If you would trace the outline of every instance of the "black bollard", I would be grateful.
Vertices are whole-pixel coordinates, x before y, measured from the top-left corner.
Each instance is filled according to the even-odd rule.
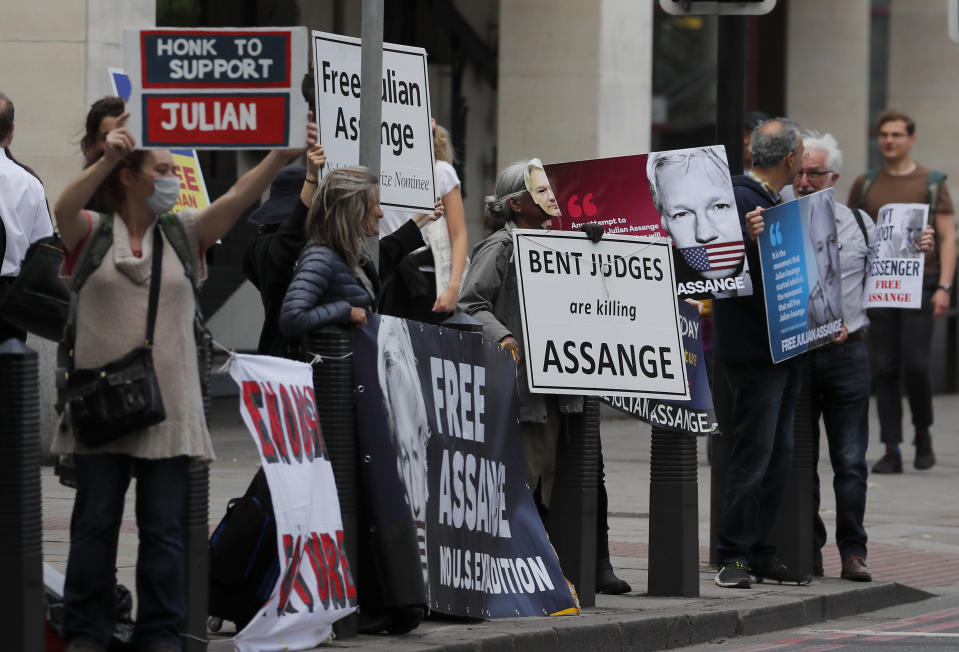
[[[181,521],[185,563],[184,583],[186,596],[186,609],[184,621],[181,625],[181,634],[184,652],[204,652],[207,648],[207,623],[209,610],[209,468],[206,464],[192,465],[188,472],[186,493]],[[210,422],[211,399],[209,388],[212,372],[212,336],[203,328],[198,345],[198,361],[204,418],[208,426]]]
[[[36,352],[17,339],[8,339],[0,344],[0,434],[0,495],[4,496],[0,510],[0,574],[4,579],[4,590],[0,592],[0,629],[3,633],[4,649],[34,652],[44,650],[44,623],[40,460],[41,456],[38,357]]]
[[[209,595],[209,467],[205,464],[198,464],[188,472],[184,509],[181,519],[185,561],[186,611],[181,633],[184,652],[204,652],[207,648],[207,626]]]
[[[694,436],[671,432],[654,426],[652,432],[650,470],[648,581],[648,596],[699,597],[698,538],[697,442]]]
[[[313,367],[313,382],[322,434],[335,476],[344,533],[344,544],[355,584],[359,581],[357,532],[360,503],[360,475],[355,417],[352,348],[352,336],[349,330],[335,326],[327,326],[306,336],[304,342],[309,360],[317,353],[323,360]],[[334,623],[334,632],[337,638],[348,638],[357,636],[358,616],[354,613]]]
[[[556,469],[551,501],[552,508],[549,519],[550,538],[557,552],[564,575],[575,585],[582,608],[595,606],[597,517],[597,481],[599,470],[600,441],[599,436],[600,419],[598,398],[585,397],[583,414],[572,414],[568,416],[566,432],[561,431],[557,449]]]
[[[813,535],[812,488],[813,465],[818,461],[813,459],[812,382],[811,357],[802,360],[802,384],[794,415],[793,457],[790,476],[777,518],[770,534],[770,541],[777,547],[777,554],[781,561],[796,572],[812,575],[813,547]]]

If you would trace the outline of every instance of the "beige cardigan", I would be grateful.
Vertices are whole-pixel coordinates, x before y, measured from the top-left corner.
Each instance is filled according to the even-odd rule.
[[[120,453],[140,458],[157,459],[185,455],[207,461],[213,460],[212,444],[204,418],[193,326],[195,303],[193,290],[173,247],[164,239],[162,270],[158,310],[155,329],[154,360],[166,414],[165,421],[91,449],[75,440],[67,413],[62,417],[52,442],[51,451],[58,454],[77,453]],[[142,258],[133,255],[127,229],[123,220],[116,216],[113,222],[113,244],[104,256],[102,264],[88,277],[78,296],[75,355],[77,368],[99,367],[143,344],[146,328],[154,230],[150,228],[142,243]],[[193,211],[183,211],[179,215],[191,246],[198,282],[206,279],[206,269],[199,248]],[[66,281],[72,283],[72,273],[88,253],[91,238],[87,238]],[[92,230],[100,223],[99,215],[91,213]]]

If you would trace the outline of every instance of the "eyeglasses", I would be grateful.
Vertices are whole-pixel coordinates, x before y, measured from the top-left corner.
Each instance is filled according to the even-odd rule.
[[[834,172],[830,170],[802,170],[798,173],[800,177],[804,175],[811,181],[816,181],[820,179],[824,176],[828,174],[832,174]]]

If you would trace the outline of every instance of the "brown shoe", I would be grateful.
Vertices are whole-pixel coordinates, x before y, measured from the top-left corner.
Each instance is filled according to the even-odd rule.
[[[842,565],[841,578],[847,580],[862,582],[867,582],[872,581],[872,576],[867,566],[863,557],[858,555],[850,555],[842,559]]]

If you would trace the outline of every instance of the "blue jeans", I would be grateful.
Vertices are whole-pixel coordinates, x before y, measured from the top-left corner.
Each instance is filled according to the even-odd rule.
[[[137,613],[134,639],[136,650],[148,650],[164,645],[179,649],[181,644],[179,627],[185,615],[184,558],[181,523],[187,480],[188,457],[153,460],[140,459],[120,454],[76,454],[75,459],[78,485],[71,525],[71,537],[64,598],[64,626],[68,642],[83,642],[105,650],[112,635],[114,623],[114,586],[116,582],[116,554],[125,496],[133,468],[136,472],[136,516],[139,538],[136,572]]]
[[[748,562],[775,554],[775,547],[765,542],[781,502],[791,470],[793,443],[793,418],[801,381],[799,360],[793,359],[776,365],[725,363],[724,370],[729,386],[733,442],[728,461],[723,516],[717,551],[720,563]]]
[[[861,338],[807,354],[806,363],[812,366],[813,460],[819,460],[819,415],[823,418],[831,463],[834,473],[833,484],[836,501],[836,540],[841,556],[858,555],[865,557],[867,537],[863,524],[866,500],[868,470],[865,457],[868,444],[869,362],[865,340]],[[820,555],[827,538],[825,524],[819,515],[820,499],[820,484],[817,466],[814,466],[813,484],[814,530],[815,553]]]
[[[933,422],[932,390],[930,365],[933,326],[931,297],[936,288],[937,278],[924,280],[921,309],[876,308],[868,311],[870,322],[870,341],[876,367],[874,380],[880,428],[880,439],[884,444],[897,445],[902,442],[902,408],[901,399],[903,378],[912,416],[912,422],[916,430],[926,430]]]

